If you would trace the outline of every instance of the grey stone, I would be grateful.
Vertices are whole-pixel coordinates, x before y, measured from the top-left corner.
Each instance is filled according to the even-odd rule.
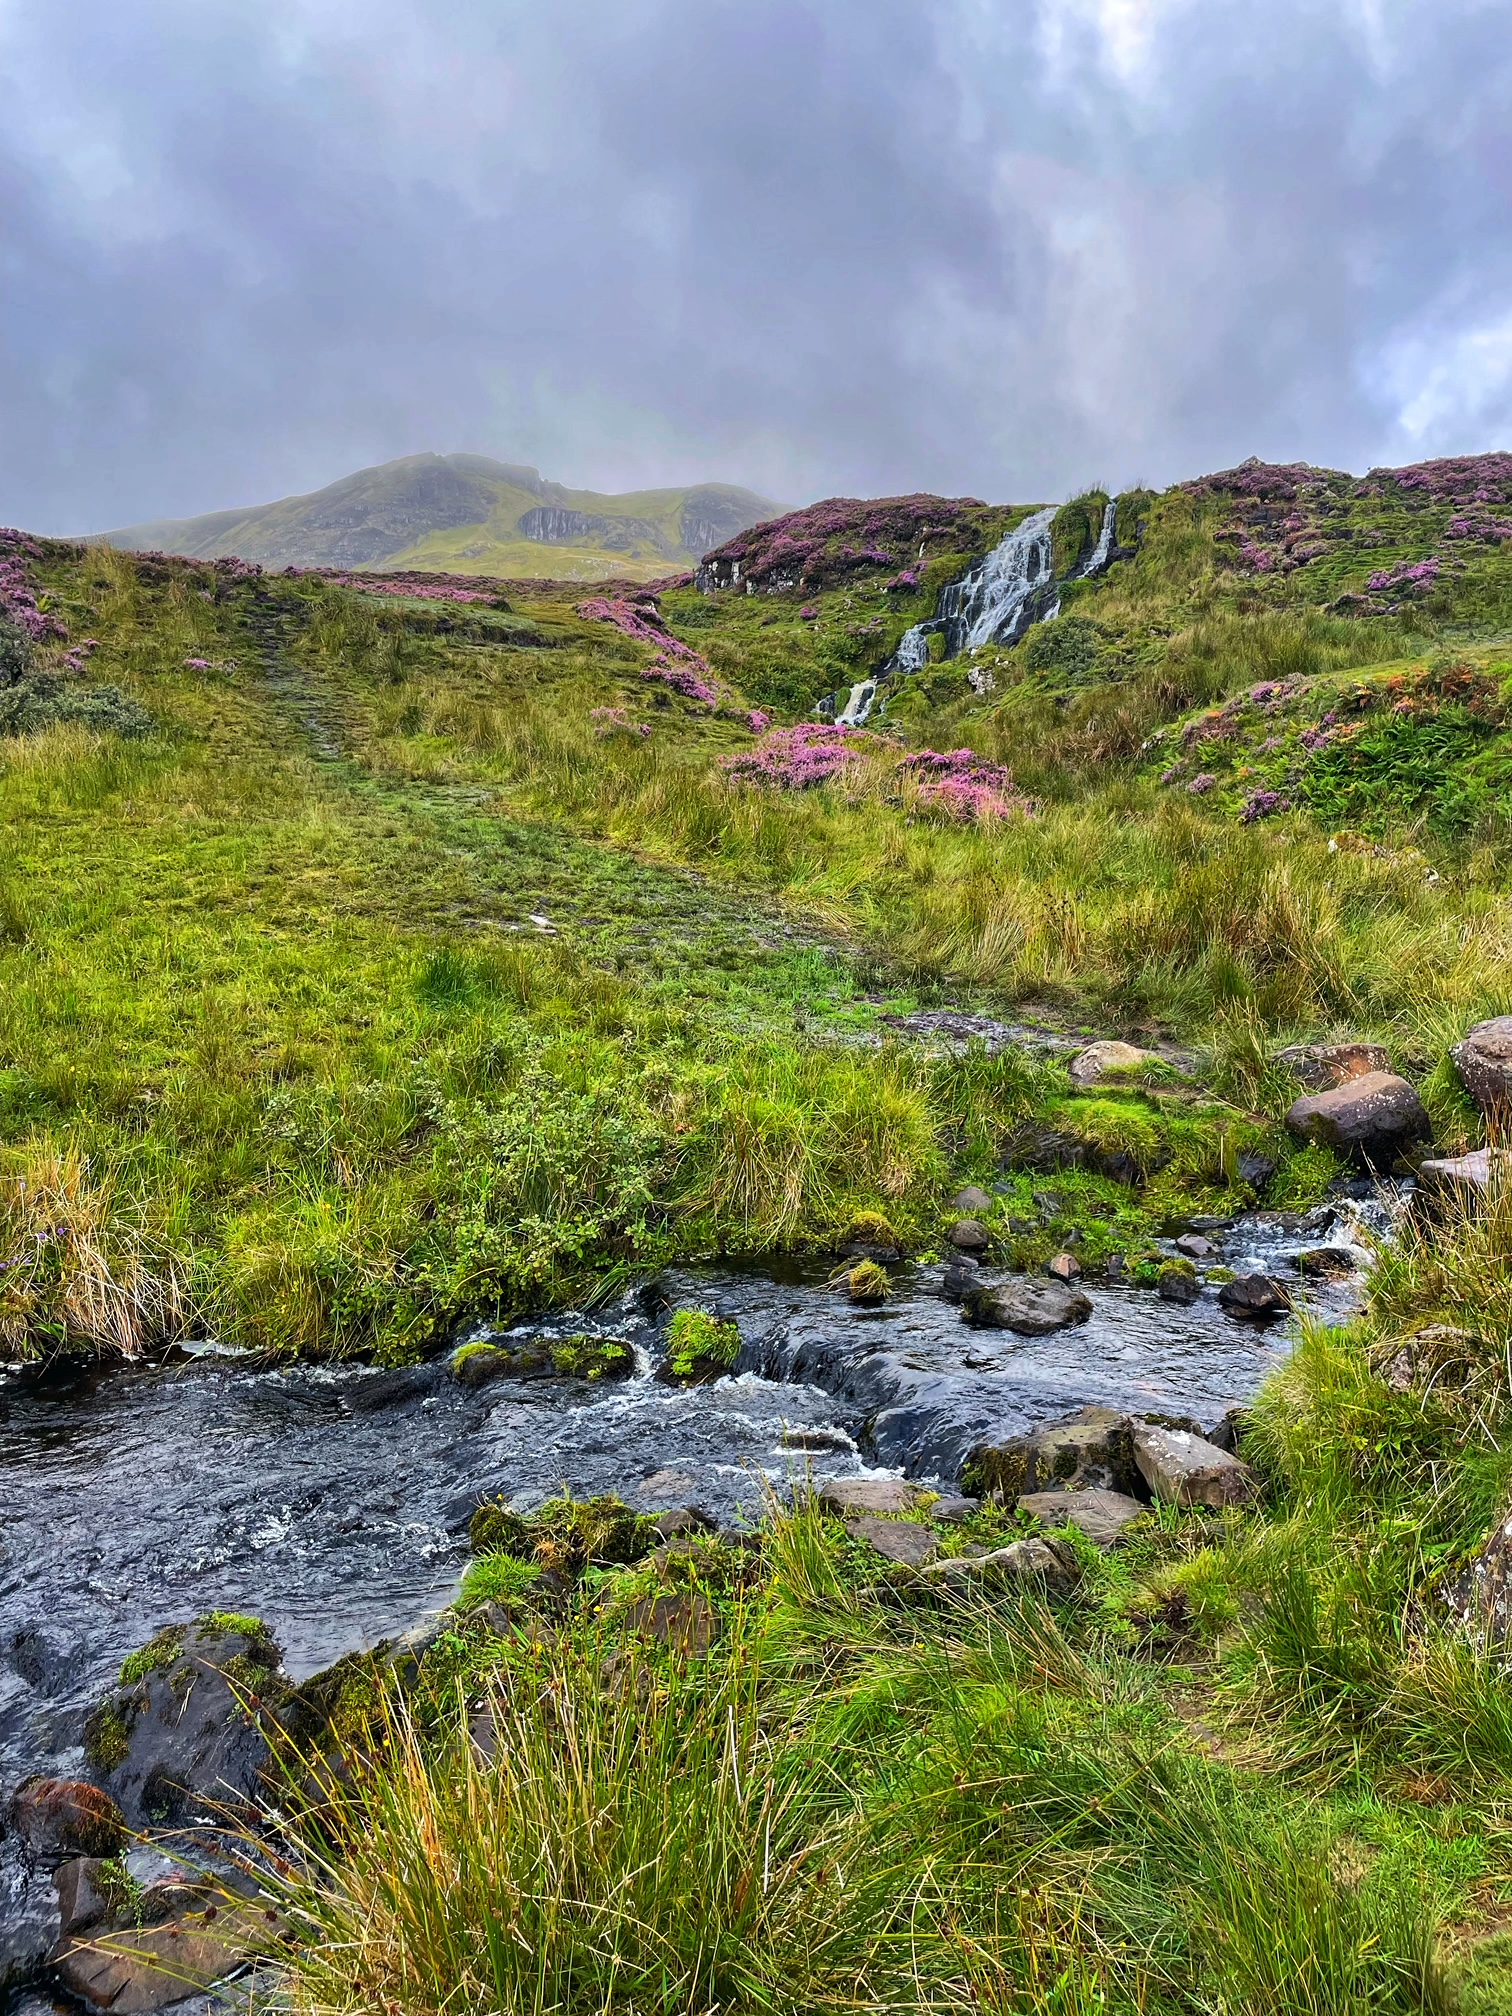
[[[1179,1236],[1174,1243],[1177,1252],[1190,1259],[1198,1260],[1207,1258],[1218,1250],[1214,1243],[1201,1234],[1190,1232]]]
[[[952,1208],[966,1218],[977,1218],[992,1209],[994,1200],[989,1193],[975,1185],[968,1185],[959,1192],[952,1201]]]
[[[1197,1435],[1184,1430],[1164,1428],[1136,1421],[1131,1429],[1134,1460],[1151,1493],[1161,1501],[1181,1506],[1203,1505],[1214,1508],[1252,1503],[1261,1495],[1258,1477],[1248,1464]]]
[[[1418,1165],[1418,1176],[1425,1189],[1440,1197],[1453,1197],[1472,1202],[1484,1199],[1495,1189],[1512,1182],[1512,1151],[1505,1149],[1481,1148],[1457,1157],[1427,1158]]]
[[[652,1527],[662,1541],[669,1541],[685,1535],[716,1531],[716,1522],[697,1506],[683,1505],[658,1513],[652,1521]]]
[[[934,1524],[958,1524],[970,1518],[979,1510],[980,1501],[972,1497],[948,1494],[941,1497],[928,1508],[927,1515]]]
[[[958,1254],[947,1263],[941,1282],[941,1294],[944,1299],[959,1303],[980,1284],[980,1273],[978,1263],[964,1254]]]
[[[1058,1488],[1066,1490],[1109,1489],[1133,1496],[1143,1487],[1134,1459],[1130,1418],[1112,1409],[1093,1406],[998,1443],[978,1444],[967,1457],[962,1478],[964,1488],[999,1503],[1015,1503],[1023,1494]]]
[[[1162,1300],[1185,1306],[1195,1303],[1201,1295],[1201,1285],[1194,1273],[1182,1268],[1170,1266],[1161,1269],[1157,1285],[1157,1293]]]
[[[1110,1490],[1094,1488],[1081,1491],[1044,1491],[1021,1495],[1017,1509],[1027,1512],[1047,1526],[1071,1524],[1104,1550],[1117,1544],[1126,1526],[1146,1512],[1147,1507],[1132,1497]]]
[[[59,1927],[62,1937],[70,1937],[102,1922],[112,1912],[109,1897],[100,1886],[100,1873],[103,1866],[102,1857],[77,1857],[61,1865],[53,1877],[59,1905]]]
[[[1387,1164],[1410,1143],[1432,1134],[1429,1118],[1416,1091],[1406,1080],[1386,1071],[1372,1071],[1351,1079],[1334,1088],[1299,1098],[1288,1112],[1286,1125],[1295,1133],[1372,1164]]]
[[[985,1251],[990,1243],[990,1236],[979,1220],[972,1218],[962,1218],[951,1227],[947,1236],[951,1244],[962,1252],[975,1254]]]
[[[909,1520],[864,1516],[847,1520],[846,1527],[851,1536],[864,1541],[876,1551],[895,1563],[917,1568],[931,1561],[939,1549],[939,1540],[927,1527]]]
[[[1329,1090],[1369,1073],[1388,1073],[1391,1067],[1388,1053],[1380,1045],[1358,1042],[1335,1044],[1309,1044],[1289,1046],[1276,1053],[1275,1061],[1287,1069],[1309,1091]]]
[[[1354,1272],[1358,1264],[1358,1256],[1353,1248],[1325,1246],[1299,1252],[1295,1257],[1296,1270],[1304,1277],[1318,1279],[1337,1278]]]
[[[1047,1276],[1065,1282],[1076,1279],[1082,1272],[1081,1263],[1071,1252],[1060,1252],[1047,1263],[1045,1270]]]
[[[823,1481],[818,1488],[818,1499],[821,1510],[841,1516],[875,1514],[889,1515],[912,1511],[924,1494],[922,1487],[901,1479],[887,1478],[836,1478]]]
[[[1445,1583],[1442,1594],[1451,1617],[1480,1649],[1505,1654],[1512,1643],[1512,1513],[1508,1514],[1480,1546],[1473,1558]]]
[[[997,1286],[977,1288],[967,1295],[963,1307],[963,1319],[979,1327],[1012,1329],[1022,1335],[1039,1336],[1088,1320],[1093,1306],[1086,1294],[1059,1281],[1017,1278]]]
[[[1467,1090],[1485,1113],[1497,1114],[1512,1106],[1512,1016],[1501,1016],[1474,1025],[1450,1053],[1456,1069]]]
[[[1050,1538],[1030,1537],[978,1555],[955,1556],[938,1559],[921,1570],[922,1576],[958,1585],[975,1581],[1041,1581],[1054,1593],[1067,1593],[1076,1583],[1078,1572],[1074,1552],[1063,1542]]]

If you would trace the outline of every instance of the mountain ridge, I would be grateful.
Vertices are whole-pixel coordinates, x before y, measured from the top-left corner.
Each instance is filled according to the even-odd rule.
[[[298,566],[428,568],[434,571],[591,581],[613,577],[650,578],[699,559],[704,551],[777,514],[781,507],[739,486],[710,483],[615,494],[576,490],[541,476],[537,468],[467,453],[444,455],[427,452],[358,470],[321,489],[268,503],[183,518],[148,521],[91,535],[95,542],[124,550],[173,552],[196,560],[235,556],[267,567]]]

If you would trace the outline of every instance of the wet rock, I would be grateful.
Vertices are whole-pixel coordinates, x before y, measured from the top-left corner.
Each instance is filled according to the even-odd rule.
[[[1466,1089],[1485,1113],[1498,1116],[1512,1106],[1512,1016],[1502,1016],[1474,1025],[1451,1051],[1451,1058]]]
[[[1191,1264],[1185,1261],[1169,1262],[1160,1269],[1156,1290],[1162,1300],[1185,1306],[1195,1303],[1201,1295],[1201,1285]]]
[[[973,1254],[986,1251],[990,1243],[990,1235],[979,1220],[972,1218],[963,1218],[952,1225],[947,1235],[949,1241],[959,1252]]]
[[[117,1937],[107,1943],[102,1927],[92,1928],[87,1938],[66,1942],[53,1963],[61,1984],[94,2011],[109,2011],[111,2016],[143,2016],[184,2002],[188,1996],[205,1989],[243,1964],[246,1952],[235,1936],[226,1935],[224,1914],[213,1903],[168,1922],[144,1927],[121,1925]]]
[[[959,1303],[980,1284],[980,1276],[978,1262],[961,1253],[946,1264],[941,1283],[941,1293],[944,1299]]]
[[[953,1199],[951,1208],[965,1218],[978,1218],[992,1209],[994,1201],[990,1194],[977,1185],[967,1185]]]
[[[537,1379],[551,1376],[553,1370],[549,1354],[542,1339],[512,1346],[477,1343],[464,1346],[451,1359],[449,1369],[453,1378],[464,1387],[478,1388],[500,1379]]]
[[[1384,1047],[1367,1043],[1347,1042],[1338,1044],[1309,1044],[1289,1046],[1276,1053],[1275,1061],[1288,1070],[1310,1092],[1330,1090],[1370,1073],[1390,1073],[1390,1059]]]
[[[1215,1508],[1253,1503],[1260,1495],[1259,1479],[1248,1464],[1191,1432],[1135,1422],[1132,1428],[1133,1459],[1152,1495],[1162,1502],[1184,1506],[1203,1505]]]
[[[19,1836],[13,1829],[0,1833],[0,1998],[6,1990],[35,1979],[58,1943],[60,1928],[58,1900],[51,1873],[34,1866],[24,1849]]]
[[[1285,1286],[1262,1274],[1248,1274],[1223,1283],[1219,1290],[1217,1301],[1227,1314],[1244,1320],[1265,1320],[1284,1315],[1291,1307],[1291,1297]]]
[[[1136,1496],[1144,1487],[1134,1460],[1130,1419],[1116,1410],[1093,1406],[998,1443],[977,1445],[969,1454],[962,1475],[963,1489],[999,1503],[1015,1503],[1023,1495],[1056,1488],[1071,1490],[1099,1488]]]
[[[1193,1260],[1206,1259],[1215,1253],[1218,1249],[1212,1241],[1200,1233],[1188,1232],[1178,1237],[1174,1242],[1177,1253]]]
[[[878,1553],[898,1564],[918,1568],[932,1560],[939,1550],[939,1540],[927,1527],[910,1520],[862,1516],[846,1520],[846,1530],[852,1537],[863,1541]]]
[[[818,1502],[821,1510],[844,1517],[854,1514],[892,1515],[912,1511],[924,1494],[922,1488],[901,1479],[883,1478],[835,1478],[822,1481],[818,1487]]]
[[[1341,1278],[1354,1272],[1358,1264],[1358,1255],[1353,1248],[1325,1246],[1298,1252],[1294,1261],[1297,1271],[1306,1278],[1319,1279]]]
[[[1148,1508],[1133,1497],[1106,1489],[1093,1488],[1081,1491],[1043,1491],[1020,1495],[1018,1508],[1051,1527],[1066,1524],[1073,1525],[1097,1546],[1107,1549],[1116,1545],[1126,1527],[1134,1520],[1144,1515]]]
[[[32,1777],[23,1781],[10,1800],[9,1819],[33,1867],[51,1870],[70,1859],[80,1857],[106,1858],[117,1854],[125,1847],[129,1832],[119,1806],[105,1793],[87,1781]]]
[[[1299,1098],[1287,1114],[1286,1124],[1296,1135],[1320,1142],[1342,1154],[1351,1154],[1372,1167],[1388,1166],[1411,1142],[1431,1136],[1430,1120],[1415,1089],[1405,1080],[1387,1071],[1372,1071],[1351,1079],[1335,1088]]]
[[[1097,1151],[1094,1158],[1094,1165],[1098,1173],[1112,1181],[1131,1187],[1139,1181],[1141,1172],[1139,1163],[1129,1151],[1120,1149],[1106,1149]]]
[[[1241,1406],[1228,1408],[1205,1438],[1218,1448],[1230,1454],[1238,1455],[1241,1442],[1251,1420],[1251,1409]]]
[[[1018,1278],[999,1285],[978,1287],[966,1296],[963,1306],[963,1319],[976,1327],[1010,1329],[1027,1336],[1040,1336],[1086,1321],[1092,1314],[1092,1303],[1085,1293],[1059,1281]]]
[[[165,1632],[122,1666],[123,1682],[90,1712],[85,1725],[86,1752],[131,1825],[181,1824],[246,1812],[256,1804],[271,1752],[259,1719],[264,1709],[276,1707],[289,1690],[275,1642],[258,1620],[214,1616]]]
[[[1242,1153],[1237,1159],[1236,1170],[1240,1180],[1257,1193],[1264,1191],[1274,1177],[1278,1165],[1275,1158],[1256,1151]]]
[[[113,1910],[111,1889],[102,1872],[106,1864],[98,1857],[77,1857],[59,1867],[53,1877],[59,1905],[59,1929],[63,1937],[73,1936],[101,1923]]]
[[[660,1513],[651,1521],[652,1529],[662,1542],[671,1541],[691,1534],[717,1531],[716,1522],[697,1506],[683,1505]]]
[[[1096,1086],[1111,1075],[1126,1072],[1146,1063],[1158,1063],[1162,1061],[1156,1053],[1116,1040],[1105,1040],[1092,1043],[1072,1058],[1067,1068],[1073,1085],[1084,1088]]]
[[[1457,1157],[1427,1158],[1419,1164],[1417,1174],[1426,1194],[1435,1199],[1451,1199],[1471,1203],[1483,1201],[1491,1192],[1512,1180],[1512,1150],[1482,1148]]]
[[[790,1426],[783,1429],[780,1442],[784,1448],[815,1452],[851,1452],[855,1446],[853,1439],[844,1429],[826,1427]]]
[[[594,1382],[627,1379],[634,1370],[634,1350],[625,1340],[582,1332],[563,1337],[535,1337],[516,1343],[479,1341],[462,1346],[451,1358],[449,1370],[458,1383],[477,1388],[503,1378],[526,1381],[547,1378],[579,1378]]]
[[[1079,1578],[1074,1551],[1063,1542],[1052,1538],[1031,1537],[978,1555],[951,1556],[937,1560],[920,1570],[921,1576],[955,1585],[976,1582],[1040,1582],[1053,1594],[1068,1594]]]
[[[653,1473],[642,1481],[639,1487],[639,1495],[643,1498],[657,1499],[673,1497],[694,1487],[695,1480],[689,1472],[672,1467],[667,1467]]]
[[[1063,1251],[1052,1258],[1046,1265],[1045,1272],[1049,1277],[1065,1282],[1073,1280],[1081,1275],[1082,1269],[1079,1261],[1072,1253]]]

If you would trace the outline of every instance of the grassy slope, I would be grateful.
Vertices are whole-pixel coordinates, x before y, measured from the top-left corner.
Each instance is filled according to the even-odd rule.
[[[991,692],[932,667],[893,706],[900,730],[1009,757],[1045,811],[1001,832],[936,824],[881,754],[840,790],[776,799],[731,787],[711,759],[751,743],[735,698],[792,708],[879,659],[918,604],[861,577],[811,595],[665,603],[732,690],[716,715],[640,677],[651,654],[550,596],[508,615],[375,606],[319,582],[246,584],[57,551],[39,565],[71,626],[103,640],[90,672],[142,698],[161,732],[133,743],[66,726],[5,745],[0,781],[0,1059],[8,1150],[6,1315],[13,1340],[126,1343],[193,1303],[229,1331],[288,1348],[411,1347],[451,1310],[490,1297],[516,1303],[667,1251],[828,1239],[856,1209],[881,1207],[924,1244],[946,1195],[1033,1113],[1191,1150],[1144,1190],[1103,1183],[1134,1243],[1162,1181],[1222,1201],[1221,1125],[1269,1129],[1290,1091],[1268,1056],[1290,1035],[1378,1033],[1425,1083],[1445,1143],[1473,1135],[1443,1056],[1467,1021],[1510,1005],[1499,703],[1507,569],[1488,549],[1418,603],[1324,609],[1435,538],[1421,510],[1367,501],[1326,581],[1246,576],[1228,562],[1226,503],[1174,494],[1155,506],[1139,556],[1071,597],[1058,627],[985,661]],[[1251,1442],[1269,1504],[1247,1520],[1166,1514],[1063,1609],[940,1611],[884,1584],[840,1531],[804,1517],[780,1533],[722,1658],[602,1685],[598,1583],[555,1654],[462,1623],[439,1653],[474,1696],[502,1684],[508,1768],[422,1740],[305,1906],[324,1929],[298,1986],[305,2009],[451,2008],[462,1981],[478,2006],[600,2009],[610,1975],[632,2008],[894,2006],[1181,2011],[1503,2010],[1512,1760],[1504,1674],[1442,1625],[1437,1581],[1475,1546],[1507,1495],[1508,1213],[1395,1254],[1353,1331],[1311,1336],[1259,1407]],[[1160,1090],[1074,1103],[1055,1070],[857,1048],[886,1008],[940,1000],[1188,1041],[1227,1120]],[[1354,843],[1328,850],[1334,802],[1242,822],[1256,788],[1313,801],[1303,732],[1363,687],[1344,774]],[[1452,1322],[1421,1382],[1398,1393],[1375,1370],[1424,1321]],[[596,736],[591,707],[618,706],[633,730]],[[1183,736],[1242,695],[1223,735]]]

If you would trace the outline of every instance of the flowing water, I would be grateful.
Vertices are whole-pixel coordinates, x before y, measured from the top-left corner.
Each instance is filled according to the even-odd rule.
[[[463,1389],[441,1361],[397,1372],[361,1367],[271,1367],[206,1348],[151,1365],[0,1377],[0,1795],[26,1770],[78,1768],[81,1715],[126,1654],[162,1626],[220,1607],[263,1615],[300,1676],[359,1646],[416,1626],[451,1600],[467,1556],[466,1525],[480,1498],[501,1492],[526,1508],[559,1490],[616,1492],[641,1510],[696,1502],[724,1522],[759,1518],[766,1491],[800,1477],[890,1467],[950,1484],[971,1441],[1012,1432],[1090,1401],[1194,1415],[1206,1425],[1250,1394],[1290,1345],[1286,1328],[1259,1329],[1226,1318],[1210,1288],[1188,1309],[1131,1288],[1092,1287],[1092,1320],[1046,1339],[969,1328],[941,1294],[939,1268],[898,1269],[898,1295],[881,1311],[856,1310],[826,1282],[827,1268],[684,1269],[593,1320],[569,1314],[515,1327],[518,1336],[596,1328],[635,1345],[637,1375],[619,1386],[554,1380]],[[1296,1280],[1295,1252],[1327,1242],[1362,1262],[1360,1223],[1375,1207],[1344,1204],[1302,1221],[1254,1217],[1218,1234],[1224,1264]],[[696,1303],[735,1318],[744,1343],[736,1375],[693,1390],[655,1379],[668,1308]],[[1324,1314],[1346,1313],[1357,1292],[1349,1279],[1308,1291]]]

